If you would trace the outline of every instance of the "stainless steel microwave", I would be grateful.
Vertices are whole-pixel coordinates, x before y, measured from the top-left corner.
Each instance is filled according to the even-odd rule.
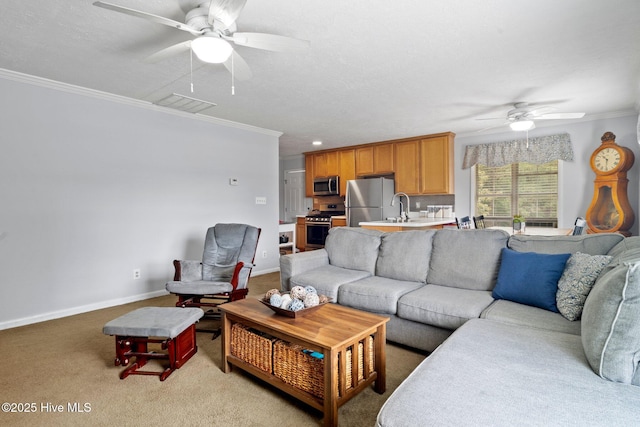
[[[339,176],[321,177],[314,178],[313,185],[313,196],[339,195],[340,190],[339,181]]]

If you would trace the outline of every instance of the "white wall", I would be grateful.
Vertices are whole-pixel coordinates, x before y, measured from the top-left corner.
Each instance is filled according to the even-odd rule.
[[[601,143],[600,137],[609,130],[616,135],[616,142],[631,149],[634,153],[636,160],[632,168],[627,175],[629,180],[628,189],[629,200],[637,219],[631,229],[632,235],[638,235],[638,223],[640,219],[639,191],[640,147],[637,142],[636,127],[638,116],[634,114],[629,116],[578,122],[535,129],[529,133],[529,137],[566,133],[570,135],[574,153],[574,162],[562,162],[559,186],[560,197],[559,228],[571,228],[577,216],[584,217],[593,197],[593,183],[595,176],[589,164],[591,154]],[[456,215],[461,216],[473,214],[473,202],[471,198],[471,169],[462,170],[465,147],[469,145],[512,140],[526,137],[525,133],[508,131],[504,133],[466,137],[456,137],[455,148],[455,177]]]
[[[188,114],[169,112],[158,108],[61,85],[52,85],[3,73],[0,77],[0,125],[2,152],[0,159],[0,297],[3,302],[0,312],[0,329],[26,324],[164,294],[164,283],[173,277],[172,259],[201,259],[204,236],[207,228],[219,222],[242,222],[262,228],[254,274],[278,270],[278,133],[220,121],[197,119]],[[255,205],[255,196],[266,196],[268,205]],[[141,268],[142,278],[133,281],[133,271]],[[230,186],[228,178],[238,178],[239,186]]]

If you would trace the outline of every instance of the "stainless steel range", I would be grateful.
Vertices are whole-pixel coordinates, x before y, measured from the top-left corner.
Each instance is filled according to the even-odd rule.
[[[331,227],[331,217],[345,214],[344,204],[329,204],[325,205],[320,205],[320,210],[311,210],[305,218],[306,236],[306,240],[305,249],[314,249],[323,248],[327,236]]]

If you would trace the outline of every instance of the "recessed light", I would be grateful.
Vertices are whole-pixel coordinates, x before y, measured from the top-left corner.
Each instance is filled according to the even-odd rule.
[[[312,144],[313,145],[317,146],[322,145],[322,141],[316,140],[317,141],[313,141]]]

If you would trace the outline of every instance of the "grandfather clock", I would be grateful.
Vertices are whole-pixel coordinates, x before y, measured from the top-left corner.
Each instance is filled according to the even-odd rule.
[[[631,235],[629,231],[635,220],[634,213],[629,203],[627,193],[627,172],[634,163],[634,154],[629,148],[619,146],[615,142],[616,135],[607,131],[601,138],[601,144],[591,155],[590,164],[596,176],[594,183],[594,195],[585,217],[588,227],[588,233],[608,233],[617,232],[627,236]]]

